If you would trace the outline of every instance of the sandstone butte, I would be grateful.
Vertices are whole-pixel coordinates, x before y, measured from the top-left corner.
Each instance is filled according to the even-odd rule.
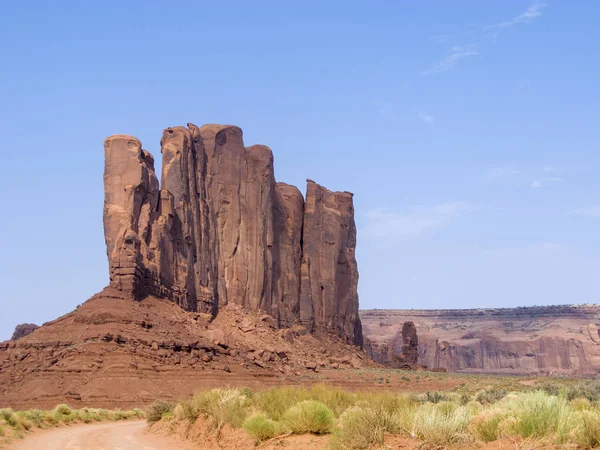
[[[216,315],[222,306],[233,302],[248,311],[263,311],[272,316],[281,328],[301,323],[310,332],[333,333],[351,344],[362,345],[362,333],[358,310],[358,271],[355,256],[356,234],[352,194],[348,192],[332,192],[308,179],[305,200],[297,188],[275,181],[272,150],[263,145],[244,146],[242,130],[235,125],[189,126],[166,128],[161,139],[162,166],[161,187],[155,172],[153,158],[136,137],[117,135],[105,139],[104,206],[104,226],[110,274],[110,285],[129,297],[140,299],[150,296],[169,299],[184,309]]]
[[[264,145],[244,146],[241,129],[231,125],[188,126],[165,129],[161,141],[162,171],[159,184],[152,156],[135,137],[124,135],[109,136],[104,143],[105,160],[104,181],[105,194],[103,219],[111,283],[75,310],[15,340],[0,343],[0,404],[18,408],[49,407],[66,402],[72,406],[135,407],[160,399],[177,399],[203,389],[226,385],[245,387],[306,383],[325,379],[340,385],[347,383],[344,369],[374,366],[362,353],[362,330],[358,309],[358,272],[355,257],[356,234],[352,193],[333,192],[309,180],[305,198],[296,187],[275,181],[272,151]]]

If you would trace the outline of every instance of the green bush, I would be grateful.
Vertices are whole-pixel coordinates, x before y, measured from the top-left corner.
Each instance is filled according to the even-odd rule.
[[[213,427],[220,430],[224,424],[228,424],[235,428],[241,427],[249,413],[250,400],[245,396],[241,390],[229,388],[221,388],[198,394],[194,396],[192,400],[196,413],[205,415],[210,421]]]
[[[354,406],[349,408],[340,416],[339,423],[339,427],[331,441],[331,446],[333,450],[351,450],[370,449],[375,444],[379,447],[383,445],[384,441],[384,433],[399,433],[401,428],[398,417],[382,408],[376,409],[368,407]]]
[[[447,401],[448,397],[436,391],[435,392],[431,392],[427,391],[425,395],[424,401],[436,404],[442,401]]]
[[[492,404],[497,402],[504,398],[507,394],[506,390],[499,388],[490,386],[484,390],[480,391],[475,395],[475,399],[482,404]]]
[[[499,408],[494,408],[492,409],[484,410],[471,418],[469,424],[469,431],[479,439],[486,443],[497,440],[499,437],[499,424],[507,417],[507,412]]]
[[[585,398],[592,402],[600,401],[600,382],[596,381],[586,381],[573,386],[568,387],[566,392],[566,396],[568,400],[572,400],[578,398]]]
[[[335,419],[333,412],[327,406],[320,402],[313,400],[304,400],[291,407],[284,415],[284,422],[294,434],[300,434],[304,433],[321,434],[326,434],[331,432],[334,425]]]
[[[158,400],[154,402],[147,408],[146,413],[147,421],[151,424],[157,422],[161,419],[163,415],[167,413],[171,413],[175,407],[175,404],[172,402]]]
[[[551,437],[562,443],[575,424],[573,410],[565,399],[561,397],[550,396],[541,391],[522,393],[501,404],[515,420],[505,427],[505,433],[527,438],[534,438]]]
[[[260,443],[266,440],[271,439],[283,433],[283,427],[277,422],[269,418],[266,415],[258,413],[251,416],[243,423],[243,428],[255,439],[256,443]]]
[[[597,411],[592,412],[592,411],[585,410],[578,413],[575,421],[578,425],[573,434],[573,439],[578,446],[585,448],[596,448],[600,446],[600,417]]]
[[[11,416],[13,415],[14,411],[10,408],[2,408],[4,409],[0,409],[0,418],[5,421],[8,422]]]
[[[563,390],[564,390],[563,386],[555,383],[546,382],[537,386],[537,389],[542,391],[549,395],[560,396]]]
[[[72,410],[68,405],[64,404],[58,404],[54,409],[55,412],[59,414],[66,415],[70,415],[72,411]]]
[[[445,447],[462,443],[467,442],[471,439],[467,432],[467,428],[472,414],[468,407],[463,406],[459,406],[451,412],[446,408],[440,409],[434,404],[424,404],[418,408],[415,418],[413,431],[415,436],[431,445],[439,447]]]

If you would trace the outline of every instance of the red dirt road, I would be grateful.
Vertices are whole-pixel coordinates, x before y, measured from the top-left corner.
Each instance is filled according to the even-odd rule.
[[[191,450],[196,448],[190,445],[165,437],[152,434],[146,431],[146,421],[137,421],[116,422],[66,427],[37,432],[26,437],[21,441],[15,442],[7,447],[8,450]]]

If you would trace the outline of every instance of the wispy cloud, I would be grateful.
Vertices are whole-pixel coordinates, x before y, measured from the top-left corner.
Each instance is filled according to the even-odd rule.
[[[367,235],[377,239],[384,243],[388,243],[393,240],[402,239],[415,238],[430,230],[442,228],[470,208],[469,203],[461,201],[454,202],[444,203],[429,207],[417,207],[407,212],[399,213],[380,208],[369,211],[366,216],[368,220],[367,226],[361,231]]]
[[[484,252],[485,254],[503,257],[521,257],[556,254],[571,250],[570,246],[558,243],[546,242],[548,243],[532,243],[522,246],[491,249]]]
[[[555,168],[551,166],[545,166],[540,168],[541,171],[547,173],[555,173],[559,171]]]
[[[522,23],[527,23],[531,22],[541,15],[543,8],[547,6],[547,4],[540,2],[536,2],[536,3],[528,7],[525,11],[511,19],[494,25],[493,24],[492,28],[505,28],[513,26]]]
[[[584,215],[590,217],[596,218],[600,218],[600,205],[596,205],[587,208],[583,208],[576,211],[577,214]]]
[[[520,171],[511,167],[498,167],[489,170],[484,176],[484,180],[490,183],[495,183],[505,179],[513,177],[520,174]]]
[[[479,28],[472,37],[467,39],[480,43],[486,41],[496,41],[500,36],[500,29],[508,28],[521,23],[528,23],[533,21],[542,14],[543,9],[548,5],[540,1],[536,1],[523,12],[509,20],[492,25]],[[475,44],[470,44],[465,46],[454,46],[449,50],[449,54],[431,67],[421,72],[422,75],[428,75],[448,71],[454,68],[462,59],[480,54]],[[443,34],[429,36],[429,39],[437,43],[445,43],[450,41],[453,35]]]
[[[434,117],[430,115],[423,112],[418,112],[417,115],[418,118],[425,123],[426,123],[430,124],[434,122]]]
[[[461,60],[467,57],[480,55],[473,43],[466,46],[455,46],[450,49],[448,55],[440,61],[422,72],[423,75],[429,75],[446,71],[453,69],[459,62]]]
[[[563,180],[562,178],[556,177],[551,177],[547,178],[544,178],[532,181],[530,185],[531,188],[540,188],[544,186],[547,183],[562,182]]]

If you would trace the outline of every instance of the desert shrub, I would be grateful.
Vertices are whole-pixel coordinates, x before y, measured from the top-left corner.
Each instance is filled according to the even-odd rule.
[[[447,396],[436,391],[432,392],[427,391],[424,397],[424,401],[427,402],[436,404],[442,401],[447,401],[448,397]]]
[[[463,406],[459,406],[450,413],[444,409],[440,410],[436,404],[423,404],[418,409],[415,416],[413,432],[414,436],[435,447],[444,447],[469,441],[470,438],[467,432],[467,427],[472,415],[469,409]]]
[[[305,400],[298,403],[287,410],[283,417],[285,423],[293,433],[298,434],[308,433],[319,434],[326,434],[332,431],[334,425],[335,419],[333,412],[327,406],[320,402],[313,400]]]
[[[42,425],[45,419],[45,415],[44,412],[38,409],[33,409],[35,410],[26,411],[25,413],[25,417],[38,427]]]
[[[68,405],[64,404],[58,404],[54,409],[55,412],[63,415],[67,415],[71,414],[72,410]]]
[[[227,423],[236,428],[241,427],[249,412],[250,401],[239,389],[225,388],[220,388],[198,394],[192,398],[193,406],[198,415],[203,414],[209,419],[212,426],[217,429],[221,429],[223,425]]]
[[[554,437],[558,442],[563,442],[573,426],[573,411],[568,402],[563,397],[550,396],[541,391],[523,393],[509,400],[502,405],[515,420],[504,424],[504,434],[511,434],[526,438]]]
[[[485,410],[473,416],[470,421],[468,428],[471,433],[479,439],[487,443],[498,439],[499,435],[499,424],[507,417],[507,412],[499,408],[494,408]]]
[[[471,398],[468,394],[464,393],[460,395],[459,403],[464,406],[468,404],[471,400]]]
[[[574,410],[579,411],[587,410],[591,410],[593,407],[592,403],[586,398],[576,398],[570,401],[570,405]]]
[[[0,437],[1,437],[5,435],[5,431],[3,427],[1,425],[0,428]]]
[[[339,388],[335,388],[322,384],[313,386],[308,392],[307,400],[314,400],[322,403],[328,407],[332,411],[336,417],[343,413],[346,409],[356,403],[357,397],[355,394],[345,391]]]
[[[340,416],[339,423],[339,427],[336,431],[331,441],[331,448],[334,450],[351,450],[370,449],[372,445],[382,446],[384,441],[384,433],[388,432],[396,434],[400,432],[401,426],[396,416],[383,408],[376,409],[365,406],[354,406],[349,408]]]
[[[5,421],[7,422],[14,412],[11,408],[2,408],[4,409],[0,409],[0,418]]]
[[[263,411],[272,419],[276,421],[280,421],[290,405],[306,400],[314,400],[322,403],[328,407],[337,416],[357,401],[357,396],[352,393],[346,392],[341,389],[332,387],[325,385],[316,385],[308,389],[304,388],[286,387],[278,387],[266,391],[255,393],[252,398],[252,402],[257,410]]]
[[[20,411],[15,413],[14,412],[13,416],[16,416],[16,421],[18,421],[19,422],[21,427],[26,430],[30,430],[34,425],[32,421],[28,418],[28,412],[26,411]]]
[[[282,425],[263,414],[254,414],[244,421],[243,428],[255,439],[256,443],[260,443],[266,440],[271,439],[281,434],[284,429]]]
[[[506,390],[496,387],[490,386],[483,390],[479,391],[475,396],[475,398],[479,403],[484,404],[492,404],[497,402],[504,398],[507,394]]]
[[[6,423],[10,426],[16,430],[20,430],[23,428],[21,423],[21,419],[22,420],[20,416],[13,412],[6,418],[5,419]]]
[[[568,387],[566,391],[566,396],[568,400],[572,400],[578,398],[585,398],[592,402],[600,400],[600,382],[596,381],[586,381],[573,386]]]
[[[164,414],[172,412],[175,407],[175,403],[164,401],[158,400],[154,402],[147,408],[146,413],[147,421],[151,424],[157,422],[162,418]]]
[[[193,401],[193,398],[192,400],[182,401],[174,408],[173,412],[173,416],[178,420],[182,421],[186,421],[190,423],[194,423],[197,419],[199,415],[199,412]]]
[[[291,387],[284,386],[282,387],[278,387],[254,394],[252,401],[256,409],[265,413],[267,416],[276,421],[280,421],[290,405],[307,398],[305,390]],[[305,398],[300,399],[301,395]]]
[[[52,415],[54,416],[54,422],[58,423],[62,422],[67,423],[73,422],[79,418],[79,411],[71,409],[68,405],[64,404],[60,404],[55,407],[52,411]]]
[[[549,395],[559,396],[564,391],[564,387],[559,384],[547,382],[541,384],[537,386],[537,389],[542,391]]]
[[[578,426],[577,427],[572,434],[574,442],[579,446],[585,448],[596,448],[600,446],[600,415],[594,411],[583,410],[583,411],[578,412],[575,420]]]
[[[126,411],[116,410],[112,412],[111,416],[111,420],[115,421],[126,420],[132,418],[135,414],[131,411]]]

